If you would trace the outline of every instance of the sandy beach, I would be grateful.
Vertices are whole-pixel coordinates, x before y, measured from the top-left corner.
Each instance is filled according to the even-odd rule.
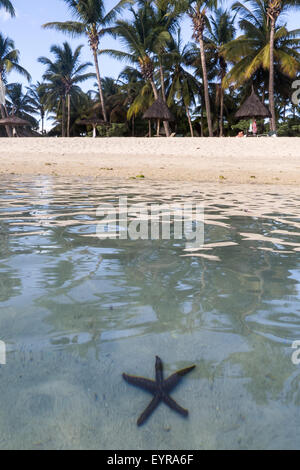
[[[143,176],[147,179],[156,180],[243,183],[300,185],[300,138],[184,138],[106,138],[102,139],[80,138],[63,139],[59,138],[19,138],[17,139],[0,139],[0,174],[72,176],[89,176],[103,178],[133,178]]]

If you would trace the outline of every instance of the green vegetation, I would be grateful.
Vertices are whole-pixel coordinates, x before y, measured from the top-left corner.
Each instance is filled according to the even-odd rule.
[[[0,32],[0,87],[6,86],[6,103],[0,107],[2,117],[13,114],[30,121],[33,127],[45,135],[45,117],[53,118],[54,124],[48,135],[73,136],[93,135],[92,126],[81,124],[82,120],[97,119],[97,133],[98,137],[144,136],[148,134],[148,122],[141,117],[158,97],[167,104],[175,118],[174,122],[164,122],[164,132],[167,136],[173,133],[184,136],[234,136],[239,130],[248,131],[249,121],[236,122],[235,113],[250,94],[252,86],[264,104],[268,106],[272,116],[269,123],[257,121],[259,134],[277,131],[279,136],[300,136],[300,106],[292,102],[293,82],[300,78],[300,29],[289,31],[286,24],[286,14],[293,14],[300,5],[300,0],[247,0],[235,3],[230,10],[224,7],[224,3],[213,0],[117,0],[112,9],[109,0],[60,0],[69,6],[70,20],[47,23],[42,27],[61,31],[72,36],[85,38],[90,46],[92,62],[82,63],[80,59],[82,45],[75,49],[67,42],[51,46],[50,58],[46,55],[38,59],[46,68],[42,80],[26,88],[16,83],[9,83],[9,74],[13,70],[30,79],[30,75],[20,64],[20,54],[13,41]],[[124,62],[124,68],[117,80],[103,75],[100,65],[103,54]],[[115,49],[101,49],[101,40],[107,35],[117,39],[120,47]],[[184,43],[182,39],[182,23],[185,19],[190,22],[190,42]],[[95,88],[86,93],[79,86],[90,77],[95,77]],[[0,0],[0,9],[4,8],[11,16],[15,15],[12,1]]]

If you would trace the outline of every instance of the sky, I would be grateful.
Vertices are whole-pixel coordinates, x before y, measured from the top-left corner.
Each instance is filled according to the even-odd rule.
[[[73,48],[80,44],[84,45],[82,52],[82,61],[87,61],[94,62],[85,37],[84,36],[78,39],[73,39],[66,35],[55,31],[42,29],[41,25],[47,22],[56,21],[63,21],[71,19],[67,8],[63,0],[12,0],[16,10],[17,17],[11,20],[8,15],[4,10],[0,10],[0,32],[14,40],[16,48],[20,50],[20,64],[29,71],[32,77],[32,82],[41,81],[45,68],[42,64],[38,63],[37,58],[41,56],[51,57],[49,50],[52,44],[61,44],[66,40],[72,44]],[[108,57],[109,56],[101,56],[100,63],[102,76],[109,76],[117,78],[120,72],[124,67],[124,63]],[[294,29],[300,25],[300,12],[293,12],[287,19],[289,28]],[[191,39],[191,29],[190,19],[185,19],[182,25],[183,33],[183,40],[187,42]],[[107,37],[101,41],[100,48],[122,48],[119,42]],[[12,73],[9,76],[9,83],[18,81],[26,83],[19,75]],[[93,89],[94,79],[82,85],[83,90]],[[118,0],[106,0],[107,10],[114,6]],[[233,1],[223,1],[223,5],[229,7]]]

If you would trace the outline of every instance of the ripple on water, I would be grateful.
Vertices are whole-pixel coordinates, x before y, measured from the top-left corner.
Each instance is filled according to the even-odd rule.
[[[142,181],[105,181],[42,177],[38,179],[1,177],[0,202],[0,290],[1,336],[7,343],[10,367],[0,369],[0,391],[5,407],[1,410],[0,429],[9,430],[0,443],[0,447],[45,448],[190,448],[295,448],[299,446],[294,432],[300,425],[297,408],[300,402],[299,371],[290,361],[292,341],[300,339],[300,248],[299,191],[296,187],[244,186],[180,183],[180,192],[176,183],[161,183]],[[126,196],[132,208],[129,221],[137,220],[138,204],[164,204],[176,212],[185,203],[203,205],[204,215],[196,214],[204,229],[204,245],[188,248],[185,240],[123,240],[96,236],[100,205],[110,203],[108,226],[115,227],[119,196]],[[144,429],[137,432],[134,419],[148,398],[124,387],[120,374],[127,370],[136,375],[151,375],[154,355],[162,356],[168,373],[195,362],[197,367],[182,389],[175,392],[191,413],[188,421],[179,420],[162,407]],[[156,218],[144,213],[142,220],[148,224]]]

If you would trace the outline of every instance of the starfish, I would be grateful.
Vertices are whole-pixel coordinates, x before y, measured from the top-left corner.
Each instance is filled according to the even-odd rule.
[[[155,367],[156,375],[156,381],[142,377],[130,376],[126,374],[122,374],[125,381],[131,384],[149,392],[154,396],[152,400],[148,406],[140,416],[137,421],[137,425],[140,426],[145,423],[145,422],[154,411],[160,403],[162,401],[172,409],[185,417],[188,415],[188,411],[180,406],[175,400],[171,398],[169,394],[186,374],[193,370],[196,366],[194,365],[176,372],[164,380],[163,375],[163,366],[162,361],[157,355]]]

